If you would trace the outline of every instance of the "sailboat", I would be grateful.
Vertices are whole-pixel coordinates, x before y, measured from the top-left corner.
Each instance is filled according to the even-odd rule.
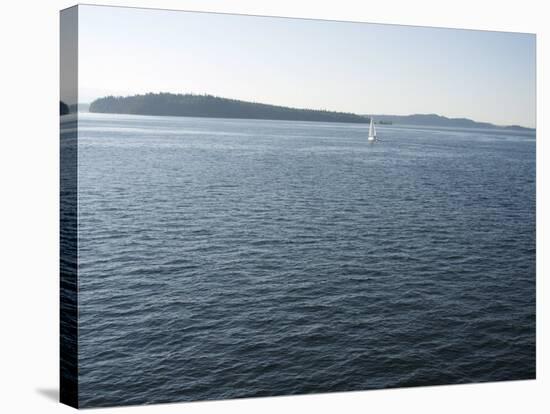
[[[371,116],[369,130],[368,141],[376,141],[377,139],[376,134],[376,130],[375,125],[373,121],[373,119]]]

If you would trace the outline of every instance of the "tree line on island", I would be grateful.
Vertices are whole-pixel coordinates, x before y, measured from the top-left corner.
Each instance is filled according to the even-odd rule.
[[[225,98],[209,95],[159,93],[147,93],[147,94],[122,97],[109,96],[95,100],[90,105],[89,112],[163,116],[177,116],[200,117],[261,119],[274,120],[363,123],[371,121],[368,117],[350,113],[324,110],[302,109]]]
[[[352,113],[314,109],[302,109],[226,98],[205,94],[146,93],[132,96],[109,96],[97,99],[89,105],[88,112],[103,113],[141,115],[160,116],[173,116],[254,119],[300,121],[358,123],[370,123],[370,116]],[[534,129],[516,125],[500,126],[485,122],[480,122],[465,118],[450,118],[435,114],[414,114],[412,115],[371,115],[376,123],[390,125],[410,125],[442,127],[487,128],[510,129],[534,131]],[[67,105],[61,102],[60,113],[64,114],[77,111],[77,105]],[[82,110],[88,104],[80,104]]]

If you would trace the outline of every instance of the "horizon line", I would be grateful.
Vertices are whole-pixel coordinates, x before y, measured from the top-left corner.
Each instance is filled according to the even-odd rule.
[[[266,103],[261,101],[255,101],[226,97],[209,93],[177,92],[172,92],[160,91],[158,92],[151,92],[137,93],[125,95],[109,94],[94,99],[90,102],[78,102],[77,105],[90,105],[96,100],[110,97],[119,98],[125,98],[137,96],[144,96],[149,94],[156,95],[164,94],[179,95],[204,96],[208,96],[216,98],[246,102],[263,105],[268,105],[282,107],[299,110],[324,111],[331,112],[351,114],[364,117],[387,116],[401,116],[405,117],[409,116],[426,115],[433,115],[451,120],[467,120],[475,122],[489,124],[498,127],[506,128],[507,127],[518,127],[527,129],[536,130],[536,126],[526,126],[518,124],[498,124],[487,121],[482,121],[467,117],[468,116],[450,116],[435,112],[412,112],[404,114],[391,114],[387,113],[369,114],[357,112],[352,112],[337,110],[314,108],[308,108],[292,106],[281,104]]]

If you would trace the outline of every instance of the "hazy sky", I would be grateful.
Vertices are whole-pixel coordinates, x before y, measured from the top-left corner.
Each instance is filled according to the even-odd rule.
[[[79,76],[80,102],[87,102],[104,95],[125,95],[148,92],[207,93],[225,97],[298,107],[346,111],[364,114],[393,114],[436,113],[452,117],[464,117],[501,124],[516,124],[535,127],[535,35],[523,34],[295,19],[257,17],[109,7],[79,6]]]

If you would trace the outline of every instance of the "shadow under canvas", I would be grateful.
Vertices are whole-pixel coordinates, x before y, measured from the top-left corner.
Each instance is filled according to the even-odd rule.
[[[35,390],[38,394],[39,394],[48,399],[52,401],[57,402],[59,401],[59,391],[58,389],[50,388],[39,388]]]

